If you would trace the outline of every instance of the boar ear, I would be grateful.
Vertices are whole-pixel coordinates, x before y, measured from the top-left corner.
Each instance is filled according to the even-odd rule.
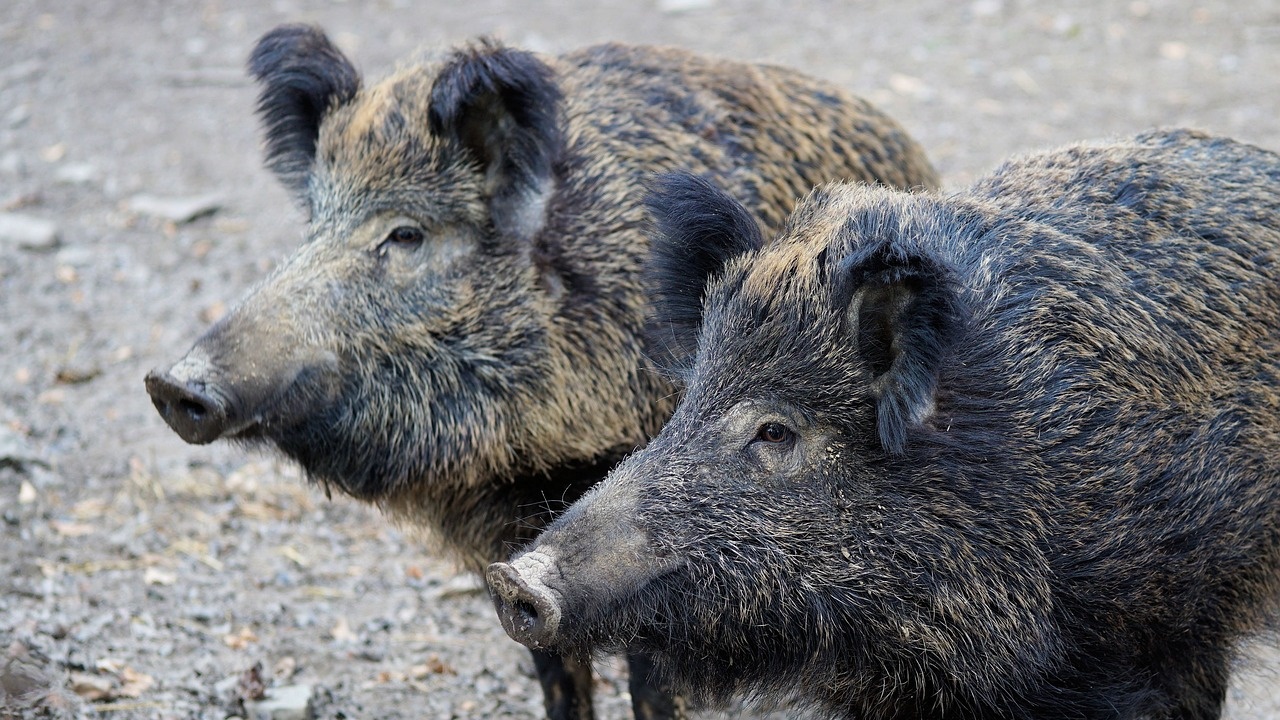
[[[846,316],[858,350],[872,375],[871,390],[877,404],[877,431],[884,451],[898,456],[905,452],[907,428],[924,423],[933,412],[941,363],[964,325],[962,305],[950,279],[950,272],[934,258],[885,243],[855,253],[841,262],[835,277],[836,302],[847,307]]]
[[[264,127],[266,163],[286,187],[300,196],[305,193],[307,181],[314,159],[320,126],[325,114],[330,108],[349,101],[360,87],[359,75],[351,63],[318,28],[302,25],[282,25],[261,38],[252,52],[249,62],[249,71],[262,87],[257,109]]]
[[[741,204],[707,180],[685,172],[658,175],[650,184],[645,203],[651,218],[651,250],[644,269],[643,284],[650,294],[651,315],[647,330],[649,350],[655,362],[676,374],[688,369],[695,352],[702,319],[706,285],[732,258],[761,248],[763,240],[758,223]]]
[[[490,40],[482,40],[476,47],[456,53],[438,74],[431,91],[428,121],[434,135],[453,139],[471,154],[485,174],[492,218],[499,232],[526,239],[535,236],[545,222],[545,203],[550,192],[554,164],[558,160],[563,143],[558,123],[560,93],[550,68],[528,52],[506,48]]]

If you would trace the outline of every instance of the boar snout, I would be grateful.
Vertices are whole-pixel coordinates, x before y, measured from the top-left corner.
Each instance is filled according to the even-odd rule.
[[[158,367],[146,375],[145,384],[154,406],[164,420],[184,441],[194,444],[207,444],[222,438],[243,437],[261,430],[268,424],[277,427],[290,426],[333,399],[339,391],[338,359],[333,353],[298,345],[293,338],[282,333],[274,338],[262,332],[231,335],[220,327],[216,327],[183,358],[167,370]]]
[[[158,369],[150,372],[145,379],[146,388],[156,409],[167,424],[185,441],[192,444],[207,444],[222,437],[228,425],[227,404],[209,391],[203,383],[181,380],[170,373]]]
[[[145,385],[155,407],[164,420],[184,441],[194,444],[208,444],[226,435],[233,421],[230,416],[233,403],[228,391],[213,380],[212,365],[205,353],[196,348],[168,370],[156,369],[146,375]]]
[[[549,557],[535,551],[521,557],[509,564],[501,562],[490,565],[486,576],[494,604],[503,627],[512,638],[532,649],[548,648],[556,644],[562,611],[558,595],[542,582],[552,561]]]

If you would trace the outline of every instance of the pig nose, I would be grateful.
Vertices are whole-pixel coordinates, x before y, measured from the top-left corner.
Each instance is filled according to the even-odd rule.
[[[555,645],[561,612],[559,605],[554,596],[539,582],[527,579],[511,564],[499,562],[490,565],[486,576],[491,596],[503,627],[510,637],[532,649],[543,649]]]
[[[203,383],[179,380],[167,372],[153,370],[145,377],[145,385],[155,407],[164,420],[184,441],[194,444],[206,444],[218,439],[228,426],[228,414],[226,404],[207,390]]]

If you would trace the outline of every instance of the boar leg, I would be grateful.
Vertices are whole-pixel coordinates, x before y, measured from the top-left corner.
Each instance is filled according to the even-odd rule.
[[[682,720],[686,717],[684,702],[672,693],[669,685],[662,680],[658,673],[651,657],[641,653],[629,653],[627,657],[630,672],[629,687],[635,720]]]
[[[592,669],[590,663],[543,650],[531,650],[536,671],[544,693],[544,703],[549,720],[594,720],[594,713],[591,699],[592,681]]]

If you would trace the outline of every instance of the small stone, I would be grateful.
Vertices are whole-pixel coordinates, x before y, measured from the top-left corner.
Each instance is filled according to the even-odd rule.
[[[970,4],[970,12],[974,17],[983,18],[988,18],[997,16],[1003,11],[1004,6],[1003,0],[976,0]]]
[[[203,196],[167,198],[143,194],[134,197],[128,201],[128,209],[134,212],[147,215],[175,223],[186,223],[215,212],[220,209],[222,201],[220,197],[212,194]]]
[[[99,171],[95,166],[85,163],[70,163],[58,168],[55,172],[55,178],[57,182],[70,185],[84,185],[96,181],[99,177]]]
[[[59,230],[56,224],[50,221],[26,215],[11,213],[0,213],[0,244],[13,245],[20,249],[31,251],[47,251],[57,248],[60,242]]]
[[[12,109],[6,116],[6,122],[9,128],[14,129],[20,128],[28,122],[31,114],[29,105],[23,104]]]
[[[44,64],[36,60],[28,60],[10,65],[0,73],[0,87],[16,84],[39,76],[44,73],[45,68]]]
[[[257,702],[246,702],[245,706],[248,716],[256,720],[306,720],[309,716],[309,711],[313,691],[311,685],[286,685],[267,690],[265,699]]]
[[[1188,55],[1189,49],[1186,43],[1175,41],[1167,41],[1160,44],[1159,52],[1162,58],[1173,61],[1180,61],[1185,59]]]
[[[715,5],[715,0],[658,0],[657,7],[660,12],[672,14],[711,8]]]
[[[93,264],[96,258],[96,254],[92,247],[80,246],[70,246],[59,250],[56,256],[56,261],[58,265],[72,267],[84,267]]]
[[[16,152],[10,151],[0,157],[0,173],[14,176],[23,175],[26,171],[26,165],[21,156]]]
[[[177,583],[177,574],[174,572],[155,567],[149,567],[144,570],[144,583],[151,585],[161,585],[168,586]]]
[[[40,155],[43,160],[49,163],[56,163],[60,161],[66,156],[67,148],[65,143],[58,143],[45,147],[40,151]]]

